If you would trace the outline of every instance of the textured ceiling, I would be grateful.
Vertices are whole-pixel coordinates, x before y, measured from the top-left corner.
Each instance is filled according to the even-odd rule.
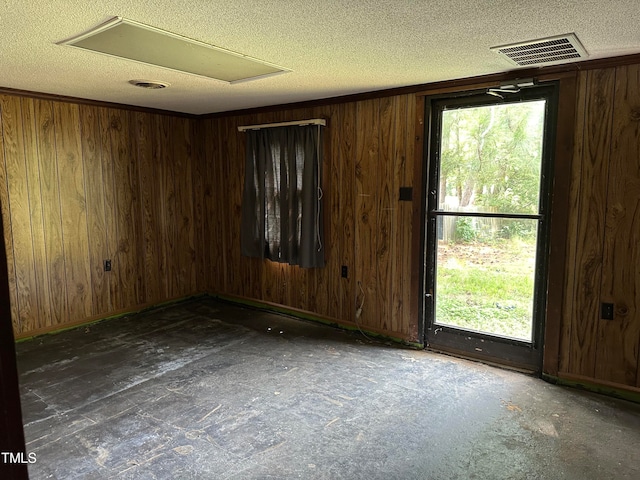
[[[298,0],[294,1],[138,0],[0,0],[0,87],[4,87],[197,114],[209,113],[308,100],[512,70],[512,66],[488,48],[498,45],[575,32],[592,59],[640,52],[640,5],[637,0],[477,0],[419,1],[397,0]],[[56,43],[83,32],[117,15],[291,69],[290,73],[233,85],[84,51]],[[164,90],[145,90],[129,85],[131,79],[158,80],[172,84]]]

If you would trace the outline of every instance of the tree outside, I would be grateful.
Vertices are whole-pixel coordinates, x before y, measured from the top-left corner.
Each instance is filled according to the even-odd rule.
[[[503,336],[531,340],[531,334],[537,222],[529,219],[508,219],[466,216],[465,212],[517,214],[538,214],[539,206],[545,101],[524,102],[445,110],[442,119],[441,154],[439,189],[439,209],[460,212],[459,216],[442,216],[438,226],[436,323]]]

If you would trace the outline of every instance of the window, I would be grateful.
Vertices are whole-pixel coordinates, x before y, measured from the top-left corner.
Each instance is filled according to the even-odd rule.
[[[307,268],[324,267],[321,178],[322,174],[322,129],[320,125],[289,125],[246,130],[246,163],[242,210],[241,246],[243,255],[271,260]]]

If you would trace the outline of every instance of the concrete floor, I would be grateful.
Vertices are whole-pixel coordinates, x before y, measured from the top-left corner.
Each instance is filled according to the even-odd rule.
[[[36,452],[37,462],[29,466],[31,479],[339,479],[640,479],[640,405],[557,386],[526,375],[432,353],[399,348],[369,341],[362,336],[275,315],[236,307],[205,299],[30,340],[17,345],[28,452]]]

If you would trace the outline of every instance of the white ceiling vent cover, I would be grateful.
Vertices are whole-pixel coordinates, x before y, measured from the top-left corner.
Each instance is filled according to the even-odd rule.
[[[507,59],[512,63],[519,66],[539,66],[566,63],[577,59],[586,58],[588,54],[574,33],[536,40],[507,45],[499,46],[490,48],[490,50],[501,55]]]
[[[57,43],[61,45],[67,45],[137,62],[166,68],[182,72],[211,78],[231,83],[246,81],[291,71],[282,67],[237,53],[120,17],[114,17],[96,28],[67,40]]]

